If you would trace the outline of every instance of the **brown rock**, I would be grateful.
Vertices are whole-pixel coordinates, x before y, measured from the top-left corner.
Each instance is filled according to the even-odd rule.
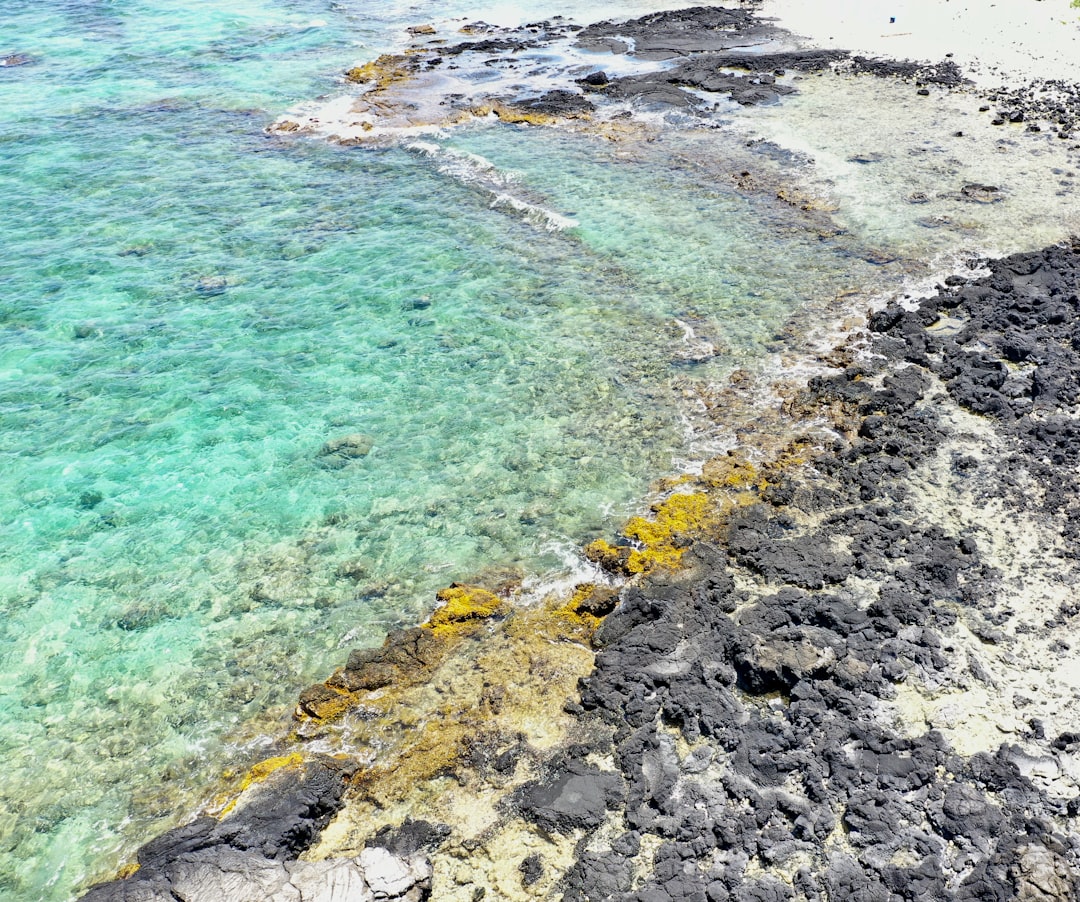
[[[348,704],[348,698],[341,692],[329,687],[325,684],[317,684],[307,688],[301,693],[294,717],[298,719],[309,717],[322,720],[330,718],[341,712]]]

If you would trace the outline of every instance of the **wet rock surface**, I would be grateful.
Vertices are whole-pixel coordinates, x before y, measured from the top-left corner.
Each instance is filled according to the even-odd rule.
[[[783,68],[779,62],[766,66],[768,72],[761,74],[739,74],[729,69],[746,67],[753,73],[761,73],[762,58],[730,54],[715,56],[708,54],[697,56],[663,72],[619,78],[601,85],[584,83],[585,88],[594,92],[601,91],[610,99],[635,100],[652,105],[657,104],[694,110],[702,102],[688,88],[708,93],[725,95],[744,106],[777,102],[781,96],[795,93],[795,87],[778,82],[772,71]],[[796,54],[783,54],[789,65],[798,65],[792,58]],[[818,58],[812,55],[807,61],[809,65],[816,65]]]

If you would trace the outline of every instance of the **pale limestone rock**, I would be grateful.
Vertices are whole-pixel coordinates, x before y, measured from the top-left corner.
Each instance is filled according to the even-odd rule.
[[[430,866],[424,859],[417,857],[410,861],[403,860],[385,849],[378,847],[370,847],[361,852],[357,860],[363,869],[365,877],[376,899],[392,898],[405,895],[420,882],[429,878],[431,874]]]
[[[302,902],[299,890],[289,883],[289,876],[282,863],[265,859],[260,855],[215,849],[211,856],[201,859],[197,856],[184,856],[171,864],[167,872],[173,894],[183,902],[275,902]]]
[[[1011,874],[1015,882],[1018,902],[1066,902],[1075,898],[1074,889],[1067,864],[1059,857],[1044,847],[1032,844],[1021,850],[1020,861]]]
[[[302,902],[373,902],[375,897],[365,880],[363,872],[355,860],[329,859],[317,862],[302,862],[293,866],[291,882],[300,892]]]

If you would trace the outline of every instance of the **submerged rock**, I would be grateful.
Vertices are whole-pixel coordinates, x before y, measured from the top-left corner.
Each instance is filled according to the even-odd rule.
[[[195,286],[196,293],[204,297],[214,297],[225,293],[229,286],[229,282],[225,277],[219,276],[203,276],[198,279]]]
[[[317,456],[321,465],[330,469],[340,469],[352,462],[368,455],[373,448],[374,442],[370,436],[359,433],[354,433],[328,440],[320,449]]]
[[[963,199],[979,203],[996,203],[1003,199],[999,187],[974,183],[965,185],[961,188],[960,195]]]

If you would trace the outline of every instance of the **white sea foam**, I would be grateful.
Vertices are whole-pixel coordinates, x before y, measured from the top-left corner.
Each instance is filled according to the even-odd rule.
[[[525,605],[536,604],[553,595],[566,596],[579,584],[590,583],[605,585],[615,585],[614,578],[583,556],[580,546],[568,540],[553,541],[543,544],[540,550],[544,556],[557,559],[560,563],[558,567],[542,574],[530,575],[523,580],[518,603]]]
[[[444,147],[436,143],[427,141],[416,141],[408,144],[406,149],[419,152],[436,161],[440,172],[450,176],[464,183],[492,190],[496,188],[505,188],[518,180],[518,173],[501,170],[496,164],[481,155],[470,152]]]
[[[563,231],[578,225],[574,220],[522,196],[521,189],[513,190],[518,181],[517,173],[502,170],[489,160],[477,154],[443,147],[433,142],[415,141],[406,146],[408,150],[418,153],[435,162],[439,172],[464,184],[488,194],[491,198],[490,206],[494,209],[507,210],[519,215],[523,220],[550,231]]]
[[[496,196],[491,203],[492,208],[499,209],[507,208],[520,214],[522,218],[531,223],[542,227],[550,231],[561,231],[574,227],[577,223],[572,219],[538,205],[530,203],[507,193],[503,193]]]

